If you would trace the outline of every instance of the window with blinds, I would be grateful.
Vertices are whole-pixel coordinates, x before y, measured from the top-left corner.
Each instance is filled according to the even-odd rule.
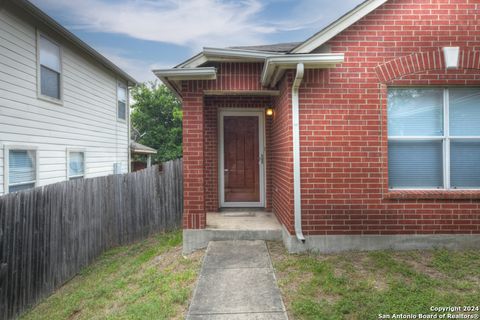
[[[17,150],[10,149],[8,152],[8,157],[9,161],[8,168],[8,182],[9,192],[14,192],[23,190],[35,187],[37,179],[36,174],[36,151],[32,150]]]
[[[39,35],[39,39],[38,43],[39,47],[40,90],[41,96],[52,98],[57,100],[61,100],[61,55],[59,46],[42,35]]]
[[[70,180],[75,179],[83,178],[85,173],[85,156],[84,152],[71,151],[70,153],[69,151],[68,164],[68,177]]]
[[[390,88],[388,92],[388,161],[389,187],[393,189],[459,189],[480,188],[480,88]]]

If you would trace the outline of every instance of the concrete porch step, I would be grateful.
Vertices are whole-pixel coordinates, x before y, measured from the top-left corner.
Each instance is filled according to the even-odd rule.
[[[206,248],[210,241],[247,240],[260,240],[273,241],[282,240],[282,229],[280,224],[273,213],[262,211],[229,211],[225,213],[207,213],[207,225],[206,229],[187,229],[183,231],[183,252],[187,254],[199,249]]]
[[[255,240],[278,241],[282,241],[282,233],[281,229],[275,230],[253,230],[207,229],[197,230],[187,229],[183,231],[183,253],[188,254],[199,249],[206,248],[210,241],[244,240]]]

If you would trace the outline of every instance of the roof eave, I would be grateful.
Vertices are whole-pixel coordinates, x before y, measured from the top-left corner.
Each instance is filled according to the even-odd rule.
[[[290,51],[290,53],[309,53],[322,45],[370,13],[388,1],[389,0],[367,0],[362,3],[314,35]]]
[[[302,63],[306,69],[319,69],[335,67],[338,64],[344,62],[344,53],[328,53],[326,54],[303,54],[291,55],[280,57],[271,57],[267,58],[262,72],[261,81],[262,85],[266,87],[274,87],[277,83],[285,71],[289,69],[295,69],[298,64]]]
[[[133,153],[140,154],[156,154],[157,152],[158,151],[154,151],[139,149],[131,149],[132,154]]]
[[[156,154],[157,152],[157,150],[155,149],[139,143],[132,140],[130,143],[130,150],[132,153],[145,154]]]
[[[284,53],[250,50],[222,48],[215,48],[205,47],[202,52],[189,59],[182,63],[176,66],[175,68],[195,68],[207,62],[220,62],[224,61],[235,62],[263,62],[267,57],[272,56],[280,56],[285,55]]]
[[[202,67],[200,68],[183,68],[161,69],[153,70],[154,74],[160,77],[164,77],[173,80],[216,80],[216,69],[213,67]]]
[[[17,6],[47,25],[47,26],[60,35],[65,38],[78,47],[91,57],[115,73],[128,82],[128,85],[136,85],[140,83],[101,54],[56,21],[30,2],[26,0],[9,1],[9,2]],[[7,1],[2,1],[4,5]]]
[[[175,94],[177,98],[182,99],[181,93],[180,82],[186,80],[215,80],[217,73],[215,67],[203,67],[199,68],[183,68],[161,69],[153,70],[153,73]]]

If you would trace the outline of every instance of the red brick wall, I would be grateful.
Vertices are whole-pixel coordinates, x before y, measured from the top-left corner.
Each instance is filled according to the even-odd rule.
[[[272,203],[273,211],[281,223],[291,232],[293,232],[293,152],[291,104],[291,90],[292,72],[288,72],[286,76],[279,85],[281,95],[275,99],[274,117],[272,124],[272,144],[271,148],[272,176]]]
[[[218,211],[218,155],[217,108],[222,107],[251,108],[263,108],[272,103],[272,97],[251,97],[241,96],[219,97],[204,97],[204,90],[232,90],[236,91],[261,90],[260,79],[263,63],[220,63],[215,65],[217,69],[217,80],[205,81],[184,81],[182,85],[183,107],[183,145],[184,167],[184,229],[195,229],[206,228],[206,211]],[[267,156],[266,169],[267,173],[266,190],[266,202],[267,210],[271,209],[271,160],[269,155],[271,119],[266,120],[266,152]]]
[[[388,191],[386,94],[388,85],[480,85],[480,71],[477,63],[480,49],[480,3],[476,0],[392,0],[328,42],[332,52],[345,52],[345,62],[333,70],[307,70],[300,92],[302,205],[303,225],[306,234],[379,234],[480,233],[480,193],[475,191],[465,192],[448,192],[440,191],[424,192]],[[262,64],[235,63],[222,63],[217,66],[219,72],[217,81],[191,81],[183,85],[184,104],[185,228],[203,228],[205,224],[205,209],[214,210],[218,203],[216,134],[215,103],[233,107],[237,102],[230,98],[224,101],[208,98],[203,110],[203,90],[261,90],[259,82]],[[291,127],[291,93],[292,71],[278,84],[282,94],[274,99],[275,113],[271,125],[271,151],[267,166],[271,176],[271,206],[279,219],[293,234],[293,169]],[[461,67],[455,70],[444,71],[439,50],[444,46],[460,46],[462,51]]]
[[[215,80],[205,81],[205,89],[208,90],[251,90],[261,90],[263,89],[260,82],[261,73],[263,68],[263,63],[238,63],[226,62],[224,63],[219,63],[214,66],[217,68],[217,79]]]
[[[205,210],[204,183],[204,154],[203,147],[204,127],[203,120],[204,116],[203,99],[203,93],[198,82],[188,82],[183,84],[183,160],[184,192],[184,206],[183,227],[186,229],[196,229],[205,228],[206,223]]]
[[[218,170],[218,108],[260,108],[264,109],[267,105],[272,105],[272,98],[268,97],[233,97],[206,97],[204,101],[205,109],[205,134],[204,138],[205,172],[205,203],[207,212],[217,212],[219,207]],[[267,210],[271,210],[271,160],[269,156],[271,152],[270,148],[271,144],[271,118],[266,117],[265,129],[266,151],[266,206]]]
[[[345,52],[345,61],[340,67],[324,71],[308,71],[300,92],[301,118],[301,146],[303,226],[306,234],[385,234],[480,233],[480,193],[475,191],[465,193],[452,191],[412,192],[401,191],[389,192],[388,181],[386,93],[388,85],[480,85],[480,73],[478,61],[480,46],[480,5],[478,0],[449,1],[431,0],[392,0],[328,42],[332,52]],[[461,68],[445,71],[439,50],[444,46],[460,46],[462,51]]]

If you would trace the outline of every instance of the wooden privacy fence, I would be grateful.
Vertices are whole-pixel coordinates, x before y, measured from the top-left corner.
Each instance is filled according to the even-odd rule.
[[[153,233],[180,228],[183,208],[182,160],[174,160],[163,164],[161,173],[158,166],[133,173],[121,175],[114,175],[89,179],[68,181],[11,194],[0,197],[0,319],[13,318],[42,298],[48,295],[75,275],[107,249],[142,239]]]

